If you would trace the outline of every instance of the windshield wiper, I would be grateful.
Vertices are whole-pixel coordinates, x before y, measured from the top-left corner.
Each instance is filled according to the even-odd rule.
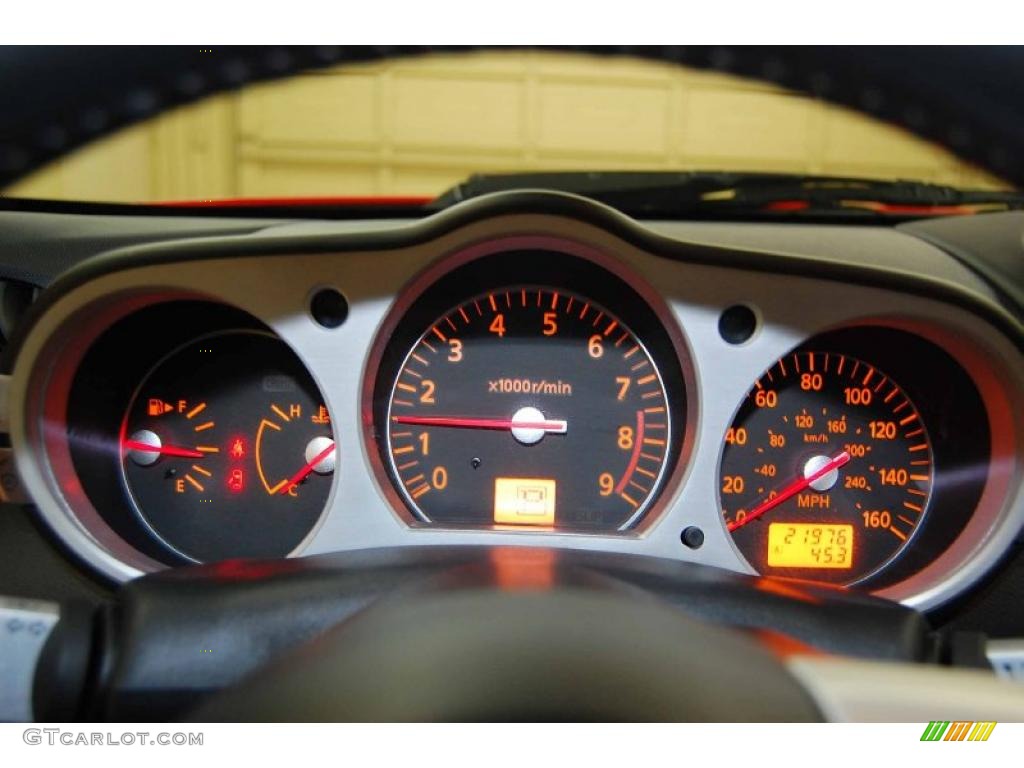
[[[439,196],[429,207],[438,208],[493,192],[517,189],[542,189],[562,191],[595,199],[638,218],[775,218],[782,217],[862,219],[904,219],[1024,209],[1024,197],[1021,193],[980,190],[961,190],[953,187],[910,181],[884,181],[842,177],[726,172],[557,172],[475,175]]]

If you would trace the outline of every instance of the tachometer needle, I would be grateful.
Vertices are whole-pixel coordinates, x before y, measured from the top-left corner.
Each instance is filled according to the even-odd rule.
[[[563,434],[567,432],[567,421],[550,419],[530,420],[476,418],[397,416],[392,419],[397,424],[443,427],[497,430],[508,430],[517,429],[540,430],[548,433]]]
[[[328,457],[335,449],[335,445],[332,440],[323,450],[318,453],[287,481],[282,486],[278,493],[285,494],[289,492],[293,487],[297,485],[309,475],[321,461]]]
[[[198,451],[174,446],[162,445],[153,445],[134,440],[125,440],[123,445],[126,450],[148,453],[155,453],[166,456],[190,458],[203,458],[205,454]]]
[[[735,520],[728,523],[727,527],[729,531],[734,531],[758,518],[810,486],[817,480],[847,464],[851,459],[850,455],[845,449],[813,472],[792,482],[761,503],[745,515],[742,520]]]

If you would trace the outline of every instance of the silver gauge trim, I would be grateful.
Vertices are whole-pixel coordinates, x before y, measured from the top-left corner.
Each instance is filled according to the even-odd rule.
[[[254,315],[292,348],[310,371],[334,420],[333,429],[348,470],[335,479],[325,516],[301,549],[302,554],[392,546],[476,544],[567,547],[680,559],[750,573],[725,535],[717,502],[717,465],[720,443],[736,406],[757,376],[777,358],[823,330],[865,323],[889,323],[959,347],[946,349],[961,362],[976,361],[992,388],[982,394],[991,416],[998,418],[1006,434],[976,516],[959,540],[919,574],[878,593],[916,608],[929,609],[966,590],[999,561],[1024,524],[1020,441],[1024,431],[1024,364],[1019,351],[996,327],[962,307],[934,298],[828,279],[668,260],[634,246],[600,227],[560,215],[504,214],[466,224],[426,242],[385,251],[248,256],[144,265],[100,276],[62,295],[37,321],[22,344],[10,385],[11,435],[22,480],[46,524],[91,568],[119,582],[162,567],[104,531],[87,503],[68,494],[59,481],[59,437],[43,421],[45,395],[103,329],[121,316],[154,301],[185,297],[224,302]],[[582,242],[656,290],[681,330],[693,365],[694,384],[686,389],[694,409],[692,450],[677,487],[664,497],[665,507],[654,524],[617,537],[510,531],[458,531],[408,526],[382,491],[370,457],[375,448],[366,442],[363,391],[371,344],[413,278],[444,257],[473,245],[514,236],[537,236]],[[713,226],[681,223],[652,225],[660,235],[685,242],[728,241],[733,228],[757,240],[766,253],[791,254],[803,264],[814,243],[829,242],[829,253],[821,257],[878,268],[877,250],[888,250],[895,264],[931,264],[930,282],[957,285],[983,302],[992,297],[936,248],[888,229],[745,225]],[[308,317],[308,292],[322,283],[341,286],[350,302],[350,317],[340,328],[327,332]],[[763,328],[747,346],[731,347],[717,335],[720,310],[737,302],[759,307]],[[693,524],[705,531],[705,545],[694,551],[680,545],[678,532]]]

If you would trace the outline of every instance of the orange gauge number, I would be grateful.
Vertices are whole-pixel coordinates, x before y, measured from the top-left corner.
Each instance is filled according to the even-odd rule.
[[[433,318],[407,348],[392,378],[383,382],[383,454],[393,483],[409,508],[422,521],[446,525],[515,527],[527,529],[620,530],[639,520],[661,491],[668,472],[678,454],[682,424],[672,405],[686,405],[676,358],[670,360],[675,397],[670,397],[661,366],[625,322],[601,304],[576,292],[534,285],[514,284],[473,297]]]
[[[742,554],[758,572],[848,584],[870,576],[899,554],[918,529],[929,507],[934,467],[930,438],[918,410],[897,383],[872,364],[848,355],[820,350],[800,350],[777,361],[753,386],[726,433],[719,480],[719,491],[725,525]]]

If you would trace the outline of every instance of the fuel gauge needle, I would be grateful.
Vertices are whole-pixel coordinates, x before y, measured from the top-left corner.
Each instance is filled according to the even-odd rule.
[[[125,440],[123,443],[124,448],[129,451],[137,451],[147,453],[154,453],[166,456],[189,458],[203,458],[205,454],[199,451],[175,446],[165,445],[154,445],[134,440]]]

